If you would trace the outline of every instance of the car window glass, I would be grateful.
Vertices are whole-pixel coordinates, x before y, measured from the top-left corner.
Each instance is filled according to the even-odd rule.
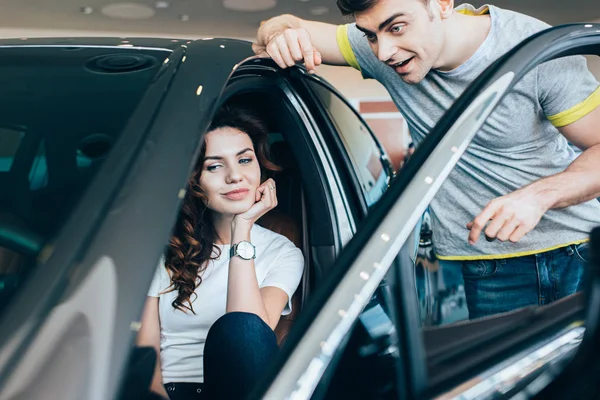
[[[10,47],[0,49],[0,299],[0,313],[9,303],[10,299],[34,267],[36,257],[43,245],[59,232],[118,139],[131,115],[169,52],[163,51],[98,48]]]
[[[24,133],[18,129],[4,128],[0,127],[0,148],[2,152],[0,156],[0,172],[9,172],[13,164],[14,158],[21,144]]]
[[[390,177],[387,172],[382,151],[375,138],[369,129],[358,116],[351,107],[323,85],[310,81],[309,83],[325,107],[338,133],[344,148],[347,153],[363,194],[368,206],[373,205],[381,196],[387,188]]]

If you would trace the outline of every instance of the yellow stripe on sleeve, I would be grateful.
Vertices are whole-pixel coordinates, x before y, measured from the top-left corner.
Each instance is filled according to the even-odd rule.
[[[479,16],[489,14],[489,6],[483,6],[478,9],[475,9],[471,6],[465,4],[455,8],[455,11],[462,14],[472,16]]]
[[[581,240],[537,250],[521,252],[518,253],[500,254],[480,255],[476,256],[447,256],[436,254],[436,257],[441,260],[454,261],[465,261],[488,260],[506,259],[526,256],[543,253],[572,245],[578,245],[584,243],[586,243],[590,240],[588,239]]]
[[[571,108],[557,114],[547,117],[555,127],[560,128],[575,122],[587,115],[600,105],[600,85],[587,99]]]
[[[360,71],[361,69],[359,64],[352,49],[348,36],[348,25],[339,25],[337,29],[336,36],[337,42],[343,56],[346,62],[351,66],[356,69]]]

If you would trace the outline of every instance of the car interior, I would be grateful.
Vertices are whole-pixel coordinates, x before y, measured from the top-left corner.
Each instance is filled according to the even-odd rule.
[[[335,222],[330,212],[328,195],[319,170],[319,162],[302,162],[303,167],[299,169],[300,161],[313,158],[308,142],[303,139],[306,135],[304,122],[297,120],[298,114],[291,109],[292,105],[286,100],[281,89],[273,90],[272,81],[253,78],[247,78],[243,80],[234,80],[226,89],[219,104],[234,103],[248,109],[269,127],[269,159],[282,169],[268,177],[275,179],[277,190],[278,206],[256,222],[262,226],[286,237],[303,252],[305,263],[302,279],[292,299],[292,313],[281,318],[275,330],[278,343],[281,348],[284,344],[293,325],[315,287],[332,266],[335,260]],[[154,356],[148,348],[135,348],[130,360],[126,381],[147,382],[136,386],[148,388],[153,372],[148,366],[153,364]],[[127,390],[132,390],[131,385],[124,385],[121,395],[122,400],[133,394]]]
[[[286,108],[282,99],[282,93],[267,90],[256,81],[248,85],[244,83],[243,87],[236,85],[230,90],[233,94],[224,96],[229,101],[248,109],[266,123],[269,129],[270,159],[282,169],[271,176],[275,181],[277,187],[278,207],[259,219],[258,224],[286,237],[303,252],[305,264],[302,280],[292,299],[292,313],[281,318],[275,331],[279,344],[283,345],[295,320],[300,312],[319,276],[323,274],[325,269],[333,263],[333,259],[320,256],[323,252],[313,252],[311,243],[318,243],[318,247],[332,246],[333,224],[326,222],[321,216],[328,206],[323,200],[325,195],[322,185],[310,185],[314,190],[306,190],[306,181],[317,182],[308,175],[311,171],[302,162],[303,168],[299,168],[299,161],[311,157],[304,147],[289,143],[292,137],[301,138],[306,134],[299,131],[303,125],[294,123],[295,115]],[[313,228],[313,221],[320,221],[318,230]],[[316,189],[322,192],[315,196]]]

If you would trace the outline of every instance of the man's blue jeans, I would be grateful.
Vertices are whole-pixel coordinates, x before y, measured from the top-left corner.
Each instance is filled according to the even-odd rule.
[[[539,254],[505,259],[469,261],[441,261],[443,268],[461,270],[463,278],[466,298],[470,319],[482,317],[505,312],[528,306],[547,304],[564,297],[583,290],[585,265],[587,261],[588,245],[584,244],[571,245]]]

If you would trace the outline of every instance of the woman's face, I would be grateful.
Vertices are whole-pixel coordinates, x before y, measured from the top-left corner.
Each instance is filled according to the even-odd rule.
[[[256,190],[260,184],[261,176],[260,166],[250,137],[245,133],[233,128],[225,127],[209,132],[205,137],[206,152],[199,183],[208,199],[206,206],[216,213],[223,215],[236,215],[247,211],[255,202]]]

